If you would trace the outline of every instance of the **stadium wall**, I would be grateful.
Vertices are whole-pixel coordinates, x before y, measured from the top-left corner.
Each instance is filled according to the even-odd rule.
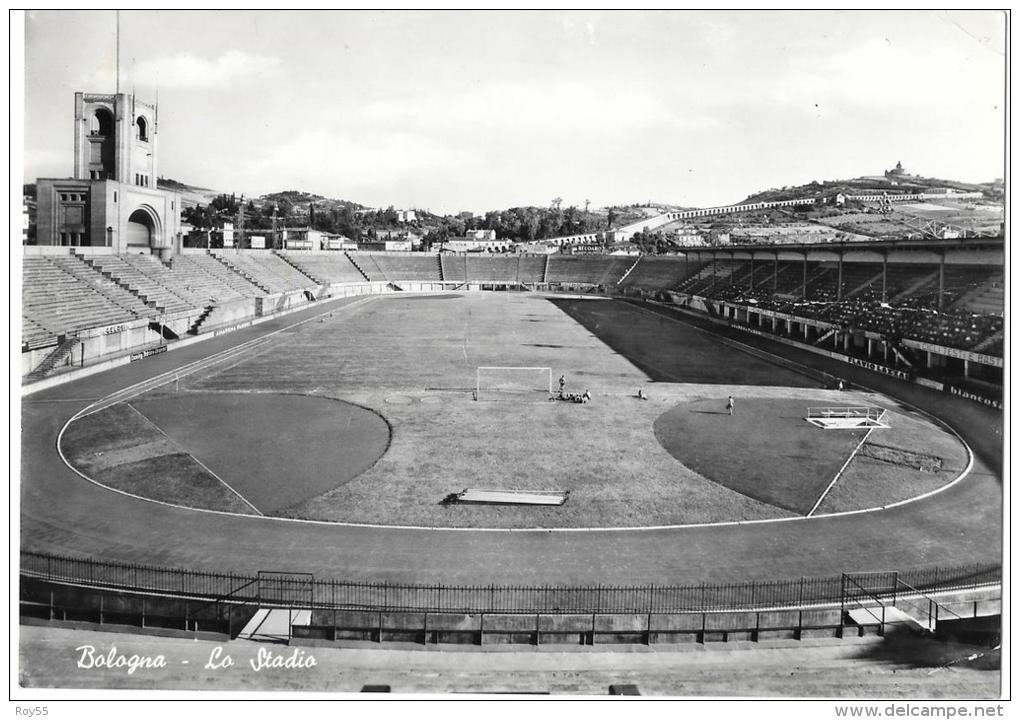
[[[311,610],[310,624],[292,627],[291,644],[327,645],[340,641],[494,644],[576,644],[709,642],[883,634],[883,622],[861,625],[850,623],[845,613],[848,608],[917,603],[921,597],[931,616],[934,601],[942,616],[975,617],[1001,613],[1001,568],[993,565],[975,565],[897,572],[713,585],[587,586],[583,587],[471,586],[436,586],[349,582],[296,576],[263,583],[261,575],[222,574],[115,563],[22,552],[20,605],[22,619],[224,634],[232,637],[259,606]]]

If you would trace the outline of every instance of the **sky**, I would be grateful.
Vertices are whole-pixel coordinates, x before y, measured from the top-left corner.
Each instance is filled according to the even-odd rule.
[[[995,11],[533,11],[521,12],[463,11],[121,11],[120,87],[144,101],[159,101],[159,175],[222,191],[255,195],[282,190],[301,190],[378,207],[422,208],[441,213],[548,204],[559,196],[565,206],[656,202],[698,207],[733,203],[767,188],[879,173],[901,161],[909,173],[982,183],[1004,175],[1005,15]],[[73,173],[73,92],[113,92],[116,84],[116,20],[114,11],[33,11],[25,14],[24,181]]]

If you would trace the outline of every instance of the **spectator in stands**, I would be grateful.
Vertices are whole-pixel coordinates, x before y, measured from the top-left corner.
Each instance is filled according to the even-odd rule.
[[[727,401],[726,408],[728,412],[728,415],[732,416],[734,407],[734,399],[732,395],[729,395]]]

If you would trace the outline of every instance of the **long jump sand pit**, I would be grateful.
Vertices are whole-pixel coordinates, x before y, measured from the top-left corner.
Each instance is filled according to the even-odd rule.
[[[255,392],[247,393],[194,393],[168,394],[136,399],[78,420],[69,427],[63,445],[70,461],[97,482],[157,500],[210,509],[271,514],[342,485],[367,470],[383,455],[390,441],[389,425],[379,414],[355,404],[321,397]]]

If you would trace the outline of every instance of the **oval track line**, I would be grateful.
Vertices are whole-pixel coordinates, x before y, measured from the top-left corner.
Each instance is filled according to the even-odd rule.
[[[94,485],[119,494],[159,505],[196,512],[254,520],[328,527],[342,527],[407,531],[426,531],[472,533],[544,534],[589,533],[610,533],[693,529],[713,527],[734,527],[798,522],[802,523],[831,518],[875,513],[913,503],[941,493],[958,484],[969,474],[974,464],[974,456],[972,450],[955,429],[940,419],[904,401],[896,399],[902,404],[932,420],[953,434],[967,451],[968,462],[961,474],[949,483],[924,494],[886,505],[847,511],[805,516],[666,525],[644,526],[545,528],[515,528],[426,526],[344,522],[270,516],[253,517],[249,514],[203,508],[195,508],[145,497],[105,485],[87,476],[71,465],[61,450],[60,442],[66,428],[81,415],[73,416],[63,427],[57,437],[57,449],[63,463],[79,476]],[[773,362],[788,363],[802,373],[817,377],[816,371],[791,360],[772,355],[766,351],[718,336],[706,330],[678,319],[632,303],[628,304],[643,311],[691,327],[741,351],[754,351],[748,353],[764,359],[766,355]],[[240,348],[249,349],[253,343],[259,343],[276,334],[311,321],[322,315],[312,317],[185,366],[190,367],[215,358],[213,364],[229,357],[220,357]],[[161,380],[149,390],[172,381],[177,370],[163,373],[150,380]],[[107,397],[145,385],[148,381],[143,381]],[[889,396],[857,383],[871,392],[884,397]],[[362,300],[342,308],[342,311],[360,305]],[[194,372],[202,368],[194,368],[188,372]],[[377,296],[367,296],[366,301]]]

